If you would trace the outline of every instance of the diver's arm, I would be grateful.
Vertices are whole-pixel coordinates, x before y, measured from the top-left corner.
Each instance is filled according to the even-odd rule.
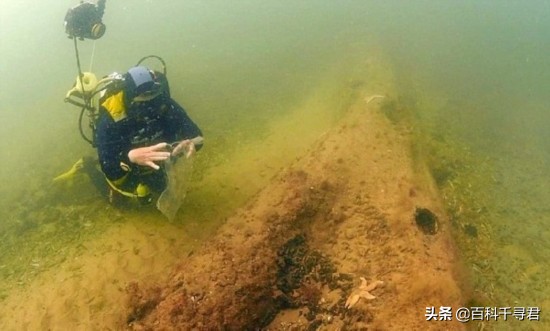
[[[203,144],[203,135],[201,129],[193,121],[182,107],[174,100],[170,100],[170,104],[171,106],[168,115],[168,130],[171,136],[172,136],[170,141],[182,141],[179,145],[175,147],[173,153],[181,153],[183,146],[179,146],[183,143],[187,140],[192,140],[193,145],[193,150],[200,150]]]
[[[96,139],[99,161],[102,171],[109,180],[114,181],[123,177],[126,175],[128,170],[121,167],[121,163],[130,163],[127,156],[128,144],[121,140],[122,134],[114,122],[107,116],[100,116],[96,130]]]

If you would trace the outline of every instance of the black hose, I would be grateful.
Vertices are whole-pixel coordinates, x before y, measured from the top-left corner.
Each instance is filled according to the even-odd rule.
[[[78,49],[76,37],[73,37],[77,64],[79,78],[76,83],[81,85],[82,91],[84,102],[85,102],[81,110],[79,117],[79,131],[81,136],[84,140],[92,145],[92,147],[95,147],[95,142],[93,141],[94,137],[90,139],[85,135],[83,130],[82,121],[84,113],[87,109],[91,109],[91,97],[87,96],[84,90],[83,79],[83,75],[80,62]],[[93,131],[93,126],[92,129]]]
[[[88,138],[85,134],[83,130],[82,121],[84,113],[86,109],[86,106],[85,106],[83,107],[82,108],[79,117],[79,126],[78,124],[80,134],[83,139],[92,145],[92,147],[95,147],[95,144],[93,140]]]
[[[136,66],[138,66],[145,60],[149,58],[154,58],[160,61],[162,65],[163,73],[166,77],[167,72],[166,65],[165,61],[159,56],[155,55],[149,55],[142,58],[137,62]]]

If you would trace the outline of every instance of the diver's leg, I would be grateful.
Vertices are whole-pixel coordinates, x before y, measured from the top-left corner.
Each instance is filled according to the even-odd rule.
[[[83,157],[83,169],[90,179],[92,183],[101,195],[105,197],[109,197],[111,189],[106,181],[103,173],[100,169],[100,166],[97,158],[86,156],[88,157]]]

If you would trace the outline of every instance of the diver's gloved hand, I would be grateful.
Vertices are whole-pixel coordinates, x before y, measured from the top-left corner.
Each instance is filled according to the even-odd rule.
[[[188,158],[195,153],[195,145],[193,141],[189,139],[179,142],[179,143],[172,151],[172,156],[177,156],[181,154],[185,153],[186,158]]]
[[[166,151],[168,144],[166,143],[161,143],[151,146],[132,149],[128,154],[128,157],[131,162],[143,166],[148,166],[156,170],[160,169],[159,165],[156,164],[155,161],[164,161],[170,158],[171,154],[170,152]]]

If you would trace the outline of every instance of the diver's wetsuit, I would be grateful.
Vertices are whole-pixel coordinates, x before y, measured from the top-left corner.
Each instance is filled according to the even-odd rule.
[[[193,122],[182,107],[170,97],[163,95],[149,101],[132,104],[128,109],[126,118],[114,122],[109,112],[100,106],[100,116],[97,123],[96,138],[99,160],[103,172],[110,181],[115,181],[128,174],[130,178],[124,180],[126,188],[132,190],[131,186],[137,185],[137,182],[145,180],[155,190],[162,190],[165,184],[164,172],[154,170],[148,167],[139,166],[130,162],[128,158],[128,152],[132,149],[140,147],[149,146],[162,142],[170,143],[186,139],[191,139],[202,135],[200,128]],[[121,163],[128,164],[130,171],[121,167]],[[200,149],[203,145],[197,145],[196,150]]]

